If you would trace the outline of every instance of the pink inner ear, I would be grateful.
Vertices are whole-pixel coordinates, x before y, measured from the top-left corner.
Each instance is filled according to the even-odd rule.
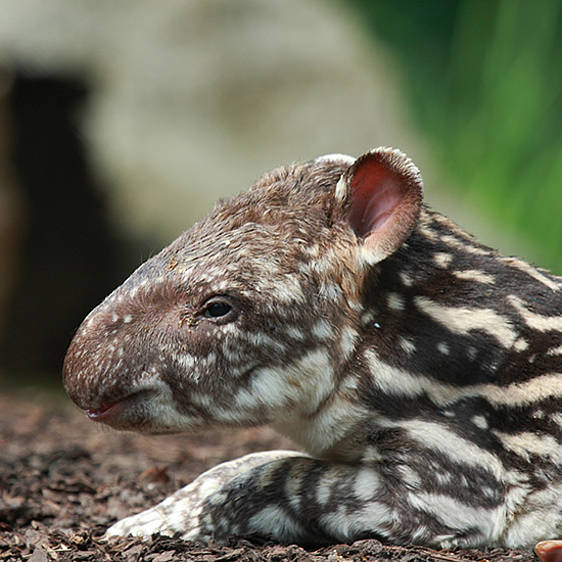
[[[352,204],[350,214],[350,222],[356,234],[364,239],[372,232],[381,228],[388,220],[403,197],[401,182],[393,172],[378,162],[365,162],[356,172],[351,182],[352,198]]]

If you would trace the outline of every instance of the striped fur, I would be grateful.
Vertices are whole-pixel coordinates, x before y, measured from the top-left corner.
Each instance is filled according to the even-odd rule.
[[[376,536],[390,542],[450,546],[500,545],[522,547],[562,534],[562,279],[514,258],[506,258],[475,240],[447,218],[419,204],[422,177],[408,158],[393,149],[377,149],[356,160],[336,155],[271,171],[246,193],[217,206],[211,214],[146,263],[87,317],[71,344],[64,366],[64,383],[72,399],[94,419],[119,428],[157,433],[223,426],[270,424],[301,446],[307,455],[281,452],[248,456],[215,468],[153,509],[119,522],[108,531],[112,535],[180,532],[187,539],[226,541],[231,536],[262,536],[285,542],[318,543]],[[394,194],[383,191],[381,211],[365,218],[371,207],[356,200],[367,176],[381,176]],[[217,300],[230,307],[226,317],[209,318],[209,304]]]

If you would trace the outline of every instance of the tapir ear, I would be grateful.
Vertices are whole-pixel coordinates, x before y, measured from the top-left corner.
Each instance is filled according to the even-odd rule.
[[[396,251],[411,233],[419,217],[423,194],[423,182],[419,170],[407,156],[398,150],[389,148],[377,148],[359,157],[341,177],[336,187],[335,197],[346,204],[348,219],[355,233],[362,241],[361,257],[371,264],[378,263]]]

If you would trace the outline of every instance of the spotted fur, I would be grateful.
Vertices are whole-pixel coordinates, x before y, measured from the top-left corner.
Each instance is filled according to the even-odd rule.
[[[378,537],[390,542],[450,546],[502,545],[522,548],[562,534],[562,279],[514,258],[506,258],[473,238],[445,217],[421,205],[422,179],[415,165],[398,150],[376,149],[356,159],[336,154],[266,173],[248,192],[216,206],[212,213],[143,265],[86,318],[70,346],[64,365],[64,382],[70,397],[94,419],[118,428],[158,433],[217,427],[270,424],[301,446],[307,453],[280,452],[252,455],[216,467],[154,508],[116,523],[107,533],[113,535],[181,532],[185,539],[226,541],[230,536],[261,536],[284,542],[317,543]],[[208,312],[218,303],[221,315]]]

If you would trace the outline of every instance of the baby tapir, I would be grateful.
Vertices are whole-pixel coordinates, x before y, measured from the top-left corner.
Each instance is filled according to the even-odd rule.
[[[392,543],[455,546],[499,545],[522,547],[562,535],[562,280],[515,258],[506,258],[475,240],[447,218],[422,205],[422,179],[416,166],[399,150],[379,148],[358,157],[330,155],[272,170],[246,192],[216,206],[212,213],[139,268],[85,319],[71,344],[64,365],[64,382],[70,397],[94,420],[121,429],[157,433],[199,430],[212,427],[269,424],[301,446],[307,453],[281,451],[253,454],[215,467],[157,506],[113,525],[108,535],[182,534],[185,539],[225,541],[230,537],[259,536],[283,542],[315,544],[375,537]]]

